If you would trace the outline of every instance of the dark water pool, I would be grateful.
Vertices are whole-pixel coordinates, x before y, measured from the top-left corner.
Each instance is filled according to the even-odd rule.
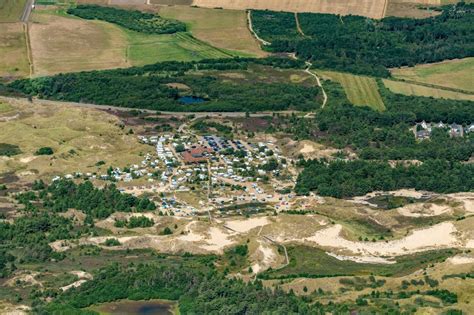
[[[175,304],[172,302],[157,300],[153,300],[149,301],[120,301],[116,302],[106,303],[92,307],[96,311],[107,314],[114,315],[172,315]]]
[[[192,96],[183,96],[178,99],[179,101],[180,102],[184,104],[196,104],[205,102],[206,100],[203,98]]]

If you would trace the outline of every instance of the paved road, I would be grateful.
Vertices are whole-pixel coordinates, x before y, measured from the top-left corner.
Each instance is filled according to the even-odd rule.
[[[34,3],[34,0],[28,0],[25,5],[24,11],[23,12],[21,16],[21,20],[23,23],[27,23],[31,14],[32,10],[32,7]]]
[[[181,112],[161,111],[145,109],[112,106],[106,105],[101,105],[82,103],[68,102],[56,101],[40,99],[34,99],[33,102],[37,104],[48,105],[54,104],[57,105],[64,105],[82,107],[99,109],[104,110],[113,110],[122,111],[139,110],[148,113],[155,113],[160,112],[160,114],[165,115],[182,116],[195,115],[196,118],[217,116],[222,117],[245,117],[246,113],[244,112]],[[275,113],[283,114],[287,114],[289,115],[294,113],[296,114],[300,113],[302,114],[305,112],[293,111],[266,111],[264,112],[252,113],[250,117],[258,117],[271,116]]]

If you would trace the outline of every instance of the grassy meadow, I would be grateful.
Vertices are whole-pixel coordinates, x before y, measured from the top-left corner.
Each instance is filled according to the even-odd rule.
[[[144,34],[132,31],[124,30],[127,35],[128,44],[127,49],[127,60],[131,65],[136,66],[171,60],[184,61],[198,60],[208,58],[228,58],[234,56],[234,54],[223,50],[217,49],[201,41],[194,38],[186,33],[155,35]]]
[[[205,42],[186,33],[167,34],[159,35],[141,33],[129,30],[107,22],[82,19],[68,15],[61,9],[44,9],[35,11],[30,32],[33,60],[36,76],[55,74],[55,73],[107,69],[136,66],[171,60],[186,61],[214,58],[226,58],[246,55],[239,52],[216,48]]]
[[[346,73],[329,71],[318,71],[318,74],[321,74],[323,78],[329,79],[337,82],[341,84],[350,102],[357,106],[368,106],[374,109],[382,112],[385,108],[382,98],[379,92],[376,80],[373,78]]]
[[[0,0],[0,23],[11,22],[15,22],[19,21],[25,5],[26,1],[27,0]],[[0,29],[4,27],[3,26],[0,28]]]
[[[159,12],[163,17],[175,19],[185,22],[189,30],[193,36],[216,47],[227,50],[235,51],[244,56],[265,56],[266,54],[261,50],[259,45],[248,30],[246,14],[244,11],[199,8],[184,6],[171,6],[161,8]]]
[[[451,88],[474,92],[474,81],[472,77],[474,69],[474,58],[466,58],[464,59],[450,60],[432,64],[418,65],[414,67],[409,67],[394,69],[390,71],[395,78],[410,81],[414,81],[422,83],[435,85],[443,87]]]
[[[0,159],[0,173],[13,171],[22,178],[50,178],[56,174],[65,174],[77,171],[86,172],[93,172],[97,171],[96,163],[101,160],[107,163],[101,167],[105,169],[110,165],[123,165],[129,163],[138,163],[141,159],[139,152],[147,152],[148,146],[139,144],[135,136],[126,134],[119,126],[119,121],[116,117],[97,110],[67,106],[53,103],[44,104],[32,104],[26,101],[1,99],[0,104],[0,142],[18,146],[22,153],[6,159]],[[52,147],[54,155],[39,156],[34,153],[41,147]]]
[[[10,77],[25,76],[29,75],[29,67],[25,34],[22,23],[19,22],[15,23],[0,23],[0,76]]]
[[[447,90],[429,87],[422,85],[398,81],[383,79],[383,83],[388,89],[394,93],[419,96],[450,99],[459,100],[467,100],[474,101],[474,94],[468,94]]]

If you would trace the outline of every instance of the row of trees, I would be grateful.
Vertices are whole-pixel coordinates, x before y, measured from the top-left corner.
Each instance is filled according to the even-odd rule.
[[[340,198],[361,195],[374,191],[387,191],[405,188],[413,188],[419,190],[425,190],[443,193],[449,193],[461,191],[472,191],[474,187],[474,165],[440,160],[429,160],[420,165],[412,165],[406,166],[398,163],[394,168],[388,162],[380,162],[359,160],[353,161],[341,161],[309,160],[300,162],[305,169],[299,174],[295,190],[298,194],[306,194],[314,190],[320,195]]]
[[[306,36],[296,35],[296,25],[293,13],[289,13],[262,11],[252,11],[253,24],[258,34],[263,38],[269,40],[272,44],[267,48],[274,52],[294,52],[303,59],[312,61],[317,68],[325,68],[383,77],[389,76],[388,68],[435,62],[449,59],[469,57],[474,55],[474,44],[471,27],[474,22],[474,4],[460,3],[452,6],[445,6],[439,16],[422,19],[416,19],[389,17],[379,20],[358,16],[341,16],[328,14],[303,13],[298,15],[300,25]]]
[[[67,13],[73,15],[86,19],[94,20],[95,19],[117,24],[123,27],[134,31],[153,34],[168,34],[186,31],[186,26],[183,22],[161,18],[158,14],[147,13],[135,10],[127,10],[111,7],[107,7],[95,5],[77,5],[79,6],[67,10]]]

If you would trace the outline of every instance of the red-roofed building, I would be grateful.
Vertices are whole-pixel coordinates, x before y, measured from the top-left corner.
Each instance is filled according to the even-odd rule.
[[[214,151],[210,148],[205,146],[192,146],[191,148],[181,153],[183,159],[185,163],[189,164],[198,163],[203,163],[208,161],[209,155]]]

